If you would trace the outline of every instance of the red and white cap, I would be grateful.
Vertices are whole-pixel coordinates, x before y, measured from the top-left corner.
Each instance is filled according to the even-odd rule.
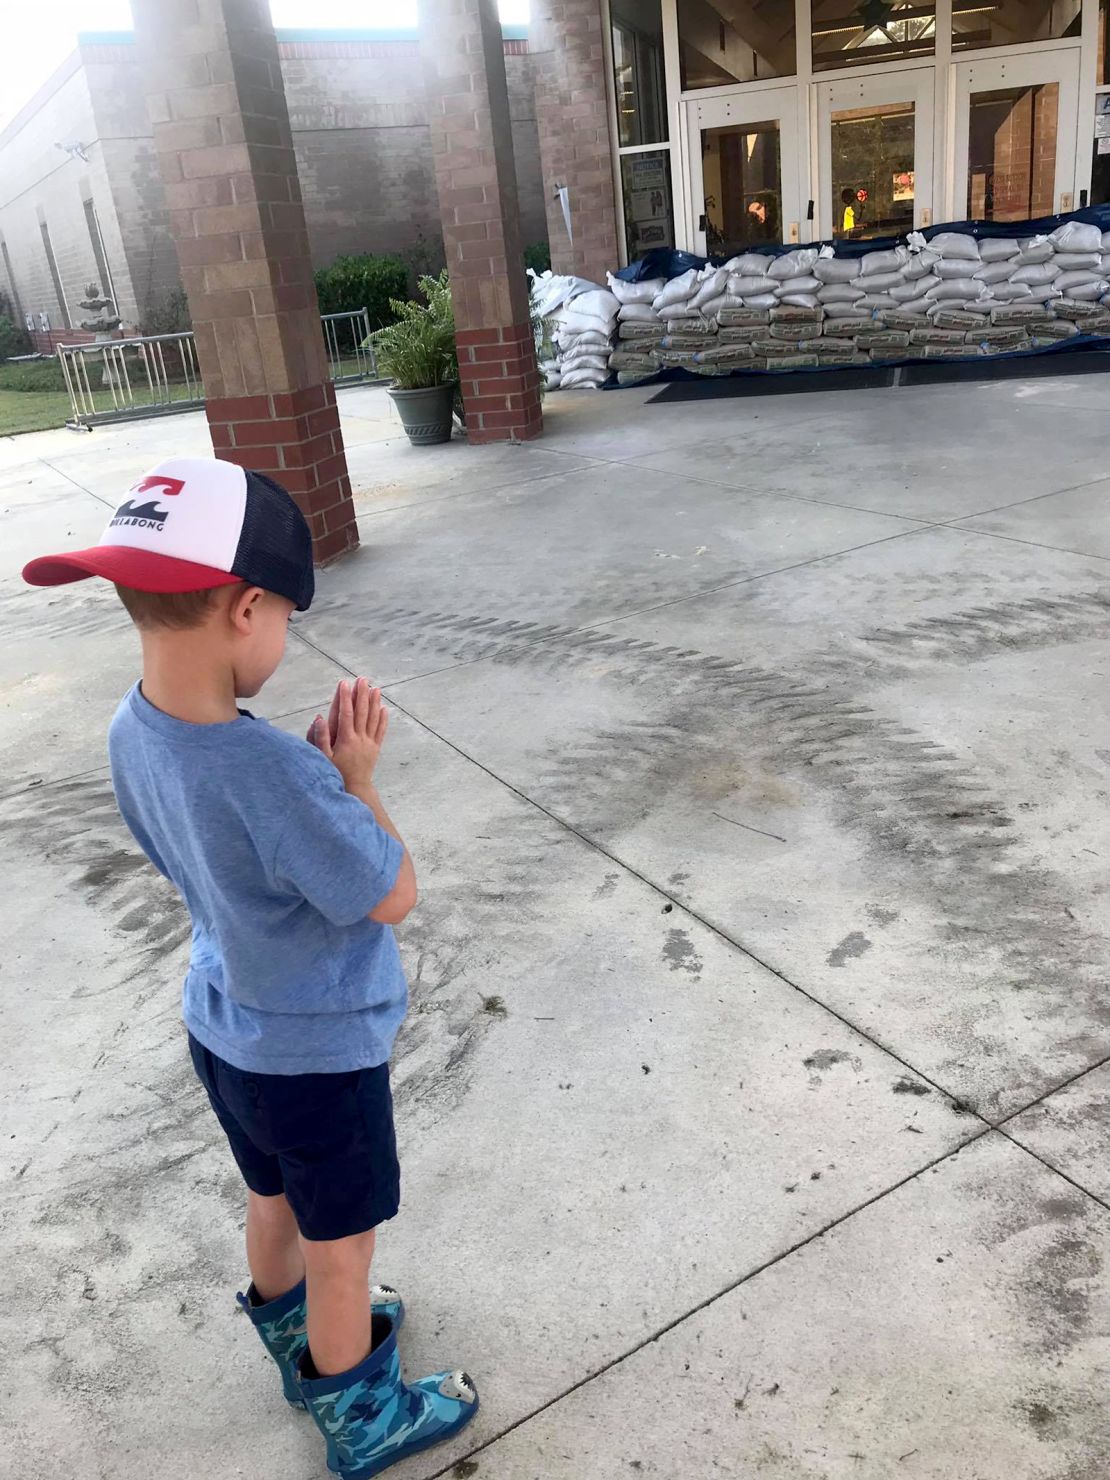
[[[56,586],[96,575],[137,590],[170,593],[206,589],[239,582],[260,586],[292,600],[300,611],[309,608],[314,591],[311,538],[307,523],[288,492],[267,476],[215,458],[171,458],[161,462],[131,487],[127,498],[115,512],[97,545],[87,549],[40,557],[26,565],[22,575],[31,585]]]

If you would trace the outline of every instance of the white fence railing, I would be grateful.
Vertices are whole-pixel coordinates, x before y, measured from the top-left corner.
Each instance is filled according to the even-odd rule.
[[[71,404],[70,428],[87,429],[99,424],[168,414],[203,406],[205,394],[192,331],[58,346],[57,352]],[[321,315],[321,323],[330,376],[336,385],[349,385],[378,379],[377,366],[372,347],[365,343],[371,328],[366,308],[350,312]]]

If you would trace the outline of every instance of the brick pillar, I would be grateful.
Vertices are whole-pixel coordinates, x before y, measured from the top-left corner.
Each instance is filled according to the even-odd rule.
[[[530,30],[538,127],[552,266],[556,272],[576,274],[603,285],[606,272],[619,266],[617,222],[603,43],[601,0],[534,0]],[[554,195],[555,187],[568,187],[573,240],[568,238],[560,202]]]
[[[317,561],[327,561],[358,545],[358,534],[333,384],[329,378],[276,39],[265,0],[133,0],[132,6],[148,105],[182,277],[189,301],[214,450],[218,457],[271,474],[290,490],[310,521]]]
[[[495,0],[422,0],[419,9],[430,126],[447,264],[450,276],[468,441],[475,443],[532,439],[542,432],[542,416],[520,227],[502,34]]]

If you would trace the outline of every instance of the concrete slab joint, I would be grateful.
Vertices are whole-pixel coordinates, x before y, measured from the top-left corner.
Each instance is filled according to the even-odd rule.
[[[275,34],[264,0],[135,0],[133,13],[151,120],[181,272],[190,307],[215,455],[271,474],[289,488],[310,521],[317,561],[327,561],[358,545],[358,533],[341,430],[323,344],[307,234]]]

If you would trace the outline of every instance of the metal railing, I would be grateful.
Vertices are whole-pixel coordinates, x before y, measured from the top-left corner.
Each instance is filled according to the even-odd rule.
[[[371,329],[368,311],[365,307],[359,310],[325,314],[320,316],[331,379],[337,385],[350,384],[379,378],[373,346],[367,342]]]
[[[58,346],[56,351],[71,401],[72,416],[66,425],[86,429],[96,424],[164,414],[203,406],[204,394],[192,332]]]
[[[86,430],[98,424],[163,415],[204,406],[205,394],[192,331],[58,346],[56,350],[73,410],[66,426]],[[379,379],[373,348],[365,342],[370,332],[369,312],[365,309],[320,316],[330,378],[338,387]]]

